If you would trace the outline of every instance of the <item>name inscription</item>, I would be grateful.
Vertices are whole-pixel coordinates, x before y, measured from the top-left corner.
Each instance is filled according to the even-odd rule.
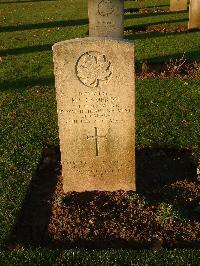
[[[87,91],[83,92],[79,92],[78,95],[73,97],[69,99],[70,103],[69,104],[70,108],[66,108],[65,110],[60,110],[60,113],[65,112],[67,118],[66,123],[72,123],[76,124],[83,123],[94,123],[98,121],[104,122],[109,121],[107,122],[114,123],[121,122],[125,120],[127,115],[132,115],[132,106],[121,104],[120,97],[116,97],[113,95],[111,95],[104,91]]]

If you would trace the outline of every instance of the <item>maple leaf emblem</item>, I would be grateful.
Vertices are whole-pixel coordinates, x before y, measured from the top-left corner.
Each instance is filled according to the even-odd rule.
[[[113,13],[114,9],[114,8],[113,4],[111,0],[103,0],[99,3],[98,7],[98,11],[101,16],[108,16],[108,15]]]
[[[107,60],[106,56],[101,54],[97,52],[87,52],[80,57],[77,64],[76,69],[77,75],[80,81],[85,85],[91,87],[98,87],[100,81],[106,81],[110,77],[112,73],[111,69],[111,65],[110,61]]]

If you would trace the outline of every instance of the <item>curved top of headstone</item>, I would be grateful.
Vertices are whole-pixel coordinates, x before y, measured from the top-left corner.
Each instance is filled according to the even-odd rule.
[[[129,45],[132,44],[133,46],[133,42],[127,39],[123,39],[116,37],[110,37],[112,38],[108,37],[87,37],[83,38],[78,38],[67,40],[61,41],[56,43],[52,46],[53,48],[53,49],[57,47],[55,46],[59,46],[65,44],[71,43],[86,42],[99,42],[97,41],[106,42],[118,42],[123,44],[128,43]]]

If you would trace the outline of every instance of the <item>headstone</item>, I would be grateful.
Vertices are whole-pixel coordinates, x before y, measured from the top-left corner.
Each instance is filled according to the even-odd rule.
[[[187,10],[187,0],[170,0],[170,11],[177,12],[175,11],[180,11]]]
[[[189,14],[189,23],[188,28],[191,29],[200,29],[200,0],[192,0],[190,1]]]
[[[118,39],[100,38],[90,38],[70,40],[58,43],[53,46],[54,60],[54,69],[56,85],[57,103],[61,152],[62,170],[64,191],[78,191],[76,192],[96,190],[102,191],[129,190],[135,190],[135,148],[134,137],[135,127],[134,122],[135,118],[134,69],[134,49],[132,43]]]
[[[124,31],[124,0],[89,0],[88,3],[89,28],[89,36],[92,37],[114,37],[119,38],[123,37]]]

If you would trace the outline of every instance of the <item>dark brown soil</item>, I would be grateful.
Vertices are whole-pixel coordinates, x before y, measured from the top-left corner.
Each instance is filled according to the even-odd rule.
[[[33,245],[76,247],[99,248],[112,247],[116,248],[121,247],[138,248],[151,247],[155,248],[166,247],[200,247],[200,209],[200,189],[198,180],[196,176],[196,162],[190,150],[138,150],[136,154],[137,186],[137,193],[120,191],[112,192],[101,192],[97,191],[80,193],[72,193],[64,194],[62,188],[62,179],[60,173],[60,156],[58,148],[49,148],[44,150],[40,164],[33,178],[22,208],[21,213],[13,231],[8,246],[9,250],[16,249],[22,246]]]
[[[146,61],[144,62],[140,65],[136,65],[136,75],[138,79],[159,78],[169,78],[167,77],[174,78],[200,78],[200,62],[189,62],[188,60],[184,59],[184,54],[183,57],[179,59],[175,60],[171,60],[167,62],[161,62],[157,63],[157,62]]]
[[[155,6],[156,7],[151,7],[147,8],[143,7],[133,8],[128,8],[124,9],[124,13],[127,14],[139,13],[143,14],[154,13],[168,13],[170,12],[169,9],[157,7]]]
[[[186,26],[182,25],[176,26],[178,25],[168,25],[162,24],[164,25],[155,25],[145,26],[141,25],[135,26],[128,26],[124,28],[124,32],[125,36],[128,34],[135,34],[148,33],[152,33],[156,32],[161,33],[173,33],[188,32],[192,30],[188,30],[188,29]]]

